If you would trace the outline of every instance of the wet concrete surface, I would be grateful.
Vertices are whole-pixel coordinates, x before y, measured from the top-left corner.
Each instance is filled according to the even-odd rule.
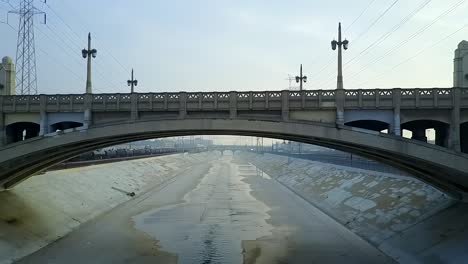
[[[157,187],[121,205],[109,212],[85,224],[80,228],[63,238],[31,255],[20,260],[16,263],[388,263],[393,261],[378,250],[253,166],[247,163],[234,162],[231,156],[225,156],[217,160],[192,166],[165,184]]]

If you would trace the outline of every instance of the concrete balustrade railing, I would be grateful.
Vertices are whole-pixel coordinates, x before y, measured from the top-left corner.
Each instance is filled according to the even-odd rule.
[[[0,96],[0,111],[5,113],[12,112],[39,112],[43,110],[50,112],[79,112],[84,110],[88,103],[93,111],[131,111],[134,103],[137,111],[178,111],[183,103],[186,111],[201,110],[228,110],[234,106],[238,110],[280,110],[284,108],[283,101],[283,95],[287,98],[289,109],[322,109],[336,108],[338,99],[343,101],[344,109],[391,109],[398,105],[401,109],[410,108],[421,108],[448,109],[453,107],[455,100],[459,100],[461,108],[468,108],[468,89],[458,88],[427,88],[404,89],[397,88],[393,89],[366,89],[344,90],[344,95],[341,100],[336,90],[273,91],[223,92],[203,92],[155,93],[137,93],[134,97],[130,94],[68,94]],[[460,94],[460,98],[455,98],[456,94]],[[235,100],[231,100],[231,96],[235,96]]]

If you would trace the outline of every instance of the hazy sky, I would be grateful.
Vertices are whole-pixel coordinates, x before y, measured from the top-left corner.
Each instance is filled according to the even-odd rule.
[[[37,47],[38,87],[40,93],[84,93],[86,64],[80,53],[86,44],[87,31],[91,31],[95,40],[92,46],[98,50],[98,57],[93,60],[93,84],[96,92],[129,92],[126,82],[133,66],[139,85],[136,91],[153,92],[180,91],[275,90],[288,89],[287,74],[296,75],[301,62],[309,79],[305,89],[334,89],[336,74],[336,51],[331,51],[330,42],[337,34],[337,25],[340,20],[343,24],[344,36],[350,40],[350,49],[344,52],[344,70],[345,88],[398,87],[448,87],[452,85],[453,52],[460,40],[468,37],[468,15],[468,0],[381,0],[325,1],[317,0],[291,1],[213,0],[209,1],[107,0],[49,0],[44,4],[37,0],[36,7],[47,12],[47,25],[40,24],[41,18],[37,16],[35,30]],[[17,33],[6,24],[0,24],[0,55],[15,56]],[[7,0],[0,0],[0,20],[7,21],[6,11],[11,8]],[[9,22],[16,29],[18,23],[15,15],[9,15]],[[19,0],[10,0],[10,5],[17,6]]]

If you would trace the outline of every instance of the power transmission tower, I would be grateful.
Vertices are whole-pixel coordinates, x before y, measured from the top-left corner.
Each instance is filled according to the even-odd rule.
[[[286,80],[290,81],[289,82],[288,90],[289,89],[290,91],[293,87],[292,88],[292,83],[295,79],[295,77],[291,76],[293,75],[288,74],[288,78]]]
[[[19,14],[19,22],[16,57],[16,92],[21,95],[28,94],[37,94],[37,84],[36,61],[35,51],[34,28],[34,15],[40,14],[44,14],[44,25],[46,22],[46,13],[38,9],[34,5],[34,0],[20,0],[20,4],[19,9],[7,12],[10,13]]]

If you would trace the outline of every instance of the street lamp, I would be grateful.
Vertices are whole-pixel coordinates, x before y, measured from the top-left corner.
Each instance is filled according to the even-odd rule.
[[[300,76],[297,76],[295,77],[296,83],[300,83],[300,89],[302,92],[303,86],[303,82],[305,83],[307,80],[307,76],[303,76],[302,71],[302,63],[300,66]]]
[[[97,54],[97,50],[95,49],[91,49],[91,35],[89,32],[88,37],[88,48],[82,50],[82,56],[85,60],[87,57],[87,74],[86,89],[86,93],[92,93],[91,71],[91,58],[96,58]]]
[[[131,75],[131,80],[128,80],[127,82],[128,86],[131,86],[131,93],[135,92],[134,91],[134,86],[137,86],[138,81],[134,79],[134,72],[132,68]]]
[[[342,41],[341,32],[341,23],[339,23],[338,32],[338,41],[335,40],[331,41],[331,44],[332,50],[336,50],[338,46],[338,68],[337,85],[337,89],[343,89],[343,85],[342,66],[342,47],[346,50],[348,49],[349,41],[345,39],[345,40]]]

